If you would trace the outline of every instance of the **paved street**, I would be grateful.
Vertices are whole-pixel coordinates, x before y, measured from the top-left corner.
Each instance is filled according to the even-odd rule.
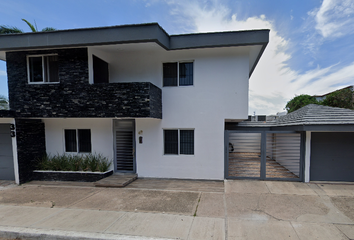
[[[18,186],[2,184],[0,188],[0,237],[21,237],[31,239],[69,239],[74,237],[89,239],[211,239],[299,239],[303,240],[320,239],[354,239],[354,185],[338,184],[324,184],[268,181],[198,181],[176,180],[139,179],[125,188],[94,188],[91,183],[34,182]]]

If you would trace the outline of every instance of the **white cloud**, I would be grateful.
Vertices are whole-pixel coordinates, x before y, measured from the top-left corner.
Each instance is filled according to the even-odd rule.
[[[7,75],[6,71],[2,70],[0,70],[0,76],[7,76]]]
[[[270,29],[270,41],[250,79],[250,94],[249,113],[256,111],[257,114],[273,114],[283,110],[287,102],[296,95],[305,94],[318,95],[327,93],[341,87],[348,86],[354,77],[354,62],[344,67],[339,67],[339,65],[334,65],[326,68],[316,67],[304,73],[300,73],[294,70],[288,65],[288,61],[292,57],[287,51],[289,44],[289,40],[285,39],[275,28],[273,22],[264,15],[250,17],[244,20],[239,20],[236,14],[232,14],[231,10],[217,0],[214,0],[209,7],[202,6],[199,2],[188,2],[188,8],[184,2],[180,2],[169,1],[174,6],[172,14],[182,17],[176,21],[182,21],[189,26],[194,25],[194,32],[229,31],[256,29]]]
[[[319,8],[309,12],[309,15],[314,17],[316,24],[316,28],[324,38],[330,37],[333,38],[344,36],[354,32],[353,24],[354,26],[354,4],[353,0],[323,0],[322,4]]]

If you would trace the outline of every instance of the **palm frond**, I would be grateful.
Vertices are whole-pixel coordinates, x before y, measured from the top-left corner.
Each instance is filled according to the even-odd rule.
[[[29,26],[32,31],[33,32],[37,32],[37,30],[31,23],[24,19],[21,20],[25,22],[26,22],[28,26]]]
[[[6,97],[2,95],[0,95],[0,110],[8,110],[9,108],[9,102],[7,98],[8,97]]]
[[[19,33],[23,33],[23,31],[16,27],[3,25],[0,25],[0,34],[6,34]]]
[[[40,31],[44,32],[51,31],[55,31],[58,29],[51,27],[47,27],[45,28],[44,28]]]

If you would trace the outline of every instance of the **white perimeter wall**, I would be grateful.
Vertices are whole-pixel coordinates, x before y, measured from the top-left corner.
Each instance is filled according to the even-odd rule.
[[[91,133],[92,153],[101,153],[110,159],[113,159],[113,140],[112,119],[43,119],[45,126],[46,143],[46,147],[47,153],[52,155],[65,153],[64,129],[91,129]],[[113,162],[110,168],[113,169]]]

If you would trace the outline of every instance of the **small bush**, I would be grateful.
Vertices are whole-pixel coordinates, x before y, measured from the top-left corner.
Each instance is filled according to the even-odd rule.
[[[104,172],[108,171],[108,170],[110,167],[112,163],[112,161],[109,161],[108,158],[104,157],[103,156],[100,160],[98,168],[100,172]]]
[[[107,172],[113,161],[109,161],[107,157],[105,157],[101,154],[95,154],[83,155],[77,155],[61,154],[63,155],[58,154],[53,156],[47,154],[38,160],[37,168],[40,170],[66,171],[89,171],[89,170],[93,172],[98,171],[103,172]]]
[[[81,157],[77,155],[70,155],[72,156],[68,156],[68,166],[71,172],[72,171],[78,171],[80,170],[80,166],[82,161],[82,157]]]
[[[89,158],[85,157],[83,159],[82,157],[81,166],[82,171],[89,171]]]
[[[98,171],[98,168],[100,161],[101,154],[97,155],[90,154],[85,157],[88,159],[88,163],[89,167],[92,172]]]

